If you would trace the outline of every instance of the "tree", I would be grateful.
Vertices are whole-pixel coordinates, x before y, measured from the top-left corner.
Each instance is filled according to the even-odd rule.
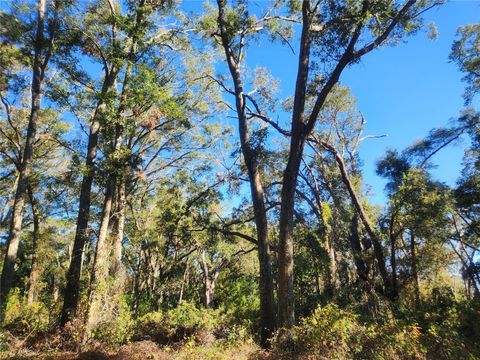
[[[258,249],[258,256],[260,267],[260,314],[261,344],[266,347],[275,327],[274,287],[268,235],[268,216],[266,206],[265,193],[261,159],[262,145],[264,135],[262,130],[251,130],[249,123],[249,107],[256,107],[256,111],[261,111],[257,102],[251,93],[245,93],[243,76],[241,68],[244,64],[244,56],[243,52],[245,43],[251,35],[263,28],[268,25],[268,16],[257,20],[249,16],[247,6],[240,3],[235,9],[227,8],[227,1],[221,0],[216,2],[218,7],[218,16],[216,21],[217,29],[212,33],[223,50],[233,84],[233,90],[228,89],[220,80],[213,78],[225,91],[235,98],[235,110],[238,121],[239,134],[241,149],[248,176],[257,235]]]
[[[91,194],[97,160],[97,153],[101,124],[106,122],[108,107],[120,69],[112,53],[107,52],[108,46],[119,46],[112,39],[102,48],[103,40],[99,37],[103,35],[105,23],[109,22],[108,18],[114,14],[102,11],[97,14],[98,4],[91,7],[84,23],[79,25],[79,30],[74,33],[80,37],[80,48],[94,59],[102,64],[104,76],[99,90],[94,90],[93,97],[97,99],[89,128],[89,132],[83,179],[81,185],[75,237],[67,278],[61,321],[63,326],[76,316],[79,304],[80,280],[85,244],[89,237],[88,225],[90,216]],[[89,90],[89,80],[82,71],[71,66],[64,67],[67,76],[74,83],[87,84],[86,88]],[[67,97],[66,102],[70,102]]]
[[[468,85],[465,92],[464,97],[467,104],[471,102],[480,89],[480,24],[471,24],[459,28],[457,32],[458,39],[453,43],[450,59],[456,63],[465,75],[463,79]]]
[[[32,64],[31,103],[27,134],[21,161],[18,184],[16,190],[7,245],[7,249],[2,272],[0,290],[0,305],[3,309],[13,281],[14,275],[14,268],[20,240],[25,204],[28,200],[28,185],[32,167],[39,115],[41,108],[42,88],[49,61],[54,51],[54,44],[60,30],[59,18],[62,5],[57,0],[53,4],[53,13],[47,12],[47,0],[39,0],[37,6],[38,12],[36,24],[23,23],[22,27],[27,31],[34,31],[33,43],[18,44],[24,53],[29,54],[30,45],[34,50],[31,60]],[[20,43],[18,27],[12,16],[7,23],[10,31],[4,34],[4,41],[16,44]]]
[[[355,6],[344,6],[343,1],[330,4],[319,2],[313,4],[309,1],[302,1],[302,28],[297,75],[292,114],[291,137],[287,163],[283,177],[282,186],[280,220],[278,293],[280,326],[291,327],[295,321],[294,310],[293,285],[294,272],[293,265],[293,216],[298,173],[306,140],[313,130],[319,114],[334,86],[338,81],[344,69],[349,65],[357,62],[363,56],[386,42],[392,41],[418,28],[419,20],[418,14],[433,4],[418,3],[412,0],[402,4],[364,1],[356,3]],[[306,103],[308,87],[310,83],[310,62],[315,58],[320,63],[328,66],[333,70],[323,75],[320,87],[313,88],[312,107]],[[314,31],[320,27],[319,33]]]

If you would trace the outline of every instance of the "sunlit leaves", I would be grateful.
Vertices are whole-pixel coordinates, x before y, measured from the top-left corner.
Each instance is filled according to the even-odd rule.
[[[450,57],[452,61],[456,62],[460,69],[465,75],[463,79],[468,85],[464,96],[467,103],[471,102],[473,98],[480,90],[480,24],[472,24],[460,27],[457,33],[458,39],[453,43],[452,50]]]

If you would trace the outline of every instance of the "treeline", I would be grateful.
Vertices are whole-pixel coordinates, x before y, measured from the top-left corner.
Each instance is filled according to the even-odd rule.
[[[10,2],[0,11],[0,206],[3,262],[0,289],[0,311],[4,330],[27,337],[58,332],[71,344],[84,346],[96,340],[124,343],[131,337],[131,323],[137,321],[136,337],[152,331],[153,324],[164,321],[177,330],[164,330],[156,339],[167,343],[193,334],[180,326],[211,316],[211,310],[195,315],[194,308],[205,307],[221,313],[222,326],[243,327],[264,347],[324,352],[317,344],[331,327],[322,321],[339,315],[347,328],[363,329],[348,335],[348,343],[358,342],[368,323],[381,324],[401,320],[420,334],[457,329],[453,339],[478,356],[479,324],[456,315],[469,312],[471,319],[479,319],[480,280],[479,243],[480,165],[480,116],[474,105],[480,86],[480,24],[461,26],[449,57],[466,76],[465,106],[456,120],[431,132],[404,150],[391,150],[379,155],[376,172],[387,180],[387,203],[382,207],[369,203],[358,151],[362,143],[382,136],[364,134],[365,120],[348,89],[339,83],[343,71],[379,47],[393,45],[424,28],[421,15],[442,3],[438,1],[342,1],[332,0],[274,1],[254,6],[246,1],[218,0],[199,11],[188,11],[188,5],[166,0],[119,0]],[[279,81],[264,67],[251,68],[248,51],[271,42],[281,43],[295,53],[289,60],[297,75],[293,92],[283,99],[279,95]],[[439,182],[431,173],[437,152],[466,139],[463,169],[454,187]],[[448,349],[454,342],[438,344],[439,352],[449,359]],[[454,319],[447,316],[444,309],[458,309]],[[182,308],[193,313],[182,319]],[[151,314],[164,313],[161,321]]]

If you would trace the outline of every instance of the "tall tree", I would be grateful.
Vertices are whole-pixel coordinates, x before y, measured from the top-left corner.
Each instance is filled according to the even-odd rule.
[[[15,195],[10,228],[7,243],[7,248],[1,277],[0,290],[0,307],[4,307],[9,292],[12,286],[14,278],[14,270],[20,239],[23,221],[25,204],[28,200],[28,184],[31,173],[37,129],[38,121],[41,108],[42,88],[48,64],[54,50],[54,42],[57,36],[59,24],[59,12],[61,4],[57,0],[53,4],[53,14],[51,20],[47,22],[47,0],[39,0],[37,4],[37,11],[36,28],[33,43],[32,79],[31,86],[31,101],[30,114],[26,139],[21,164],[18,183]],[[14,41],[18,41],[18,39],[10,39]]]
[[[257,235],[258,247],[258,256],[260,267],[260,324],[261,342],[265,347],[275,328],[275,315],[274,288],[268,234],[268,216],[265,201],[264,186],[262,178],[262,166],[260,159],[261,146],[255,144],[261,142],[261,135],[251,132],[247,112],[248,106],[246,102],[250,100],[255,105],[257,104],[250,95],[245,93],[241,70],[244,57],[243,50],[248,33],[256,31],[249,21],[247,8],[241,4],[235,9],[227,8],[227,0],[217,0],[218,16],[217,20],[218,28],[217,36],[223,50],[234,88],[228,91],[235,99],[235,108],[238,121],[239,136],[243,160],[246,166],[249,182]],[[256,23],[261,24],[267,20],[259,19]]]
[[[80,47],[95,60],[102,64],[104,74],[101,88],[95,96],[98,100],[90,122],[88,140],[85,162],[85,168],[80,190],[79,202],[75,236],[70,263],[67,275],[67,282],[64,295],[64,300],[61,319],[61,324],[64,325],[76,316],[79,304],[80,282],[84,249],[89,236],[89,225],[92,187],[97,163],[97,155],[100,132],[102,123],[106,123],[109,105],[113,94],[115,90],[115,86],[120,69],[113,55],[101,46],[103,39],[97,37],[103,33],[103,29],[98,29],[98,24],[109,23],[105,18],[114,17],[113,8],[109,7],[108,12],[102,11],[96,16],[87,17],[84,24],[80,25],[79,35],[81,38]],[[68,77],[76,83],[82,73],[71,67],[65,68]],[[116,46],[114,38],[110,38],[106,46]],[[98,8],[93,6],[89,11],[95,12]],[[112,29],[111,37],[115,36]],[[99,22],[99,17],[104,20]]]
[[[396,2],[383,2],[359,1],[348,5],[341,1],[329,2],[303,0],[301,8],[302,18],[302,27],[296,84],[293,104],[290,145],[287,164],[283,176],[281,199],[278,263],[279,263],[278,282],[279,326],[291,327],[295,323],[293,290],[294,272],[294,261],[293,220],[297,180],[305,143],[315,126],[318,116],[334,86],[338,81],[344,69],[349,65],[357,62],[366,54],[387,42],[392,41],[415,28],[418,23],[419,13],[433,4],[412,0],[402,3]],[[330,72],[323,74],[320,87],[313,87],[312,106],[307,103],[307,90],[312,81],[310,77],[311,62],[317,54],[317,61],[331,68]]]

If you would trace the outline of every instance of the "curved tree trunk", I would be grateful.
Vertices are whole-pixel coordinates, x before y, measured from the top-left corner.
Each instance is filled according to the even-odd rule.
[[[362,223],[373,244],[374,253],[377,261],[377,265],[385,288],[385,293],[391,300],[395,300],[399,296],[395,292],[392,286],[392,282],[387,271],[385,259],[381,242],[363,207],[351,181],[343,159],[341,155],[336,150],[332,145],[316,138],[312,139],[334,156],[340,171],[342,180],[350,196],[351,200]]]

